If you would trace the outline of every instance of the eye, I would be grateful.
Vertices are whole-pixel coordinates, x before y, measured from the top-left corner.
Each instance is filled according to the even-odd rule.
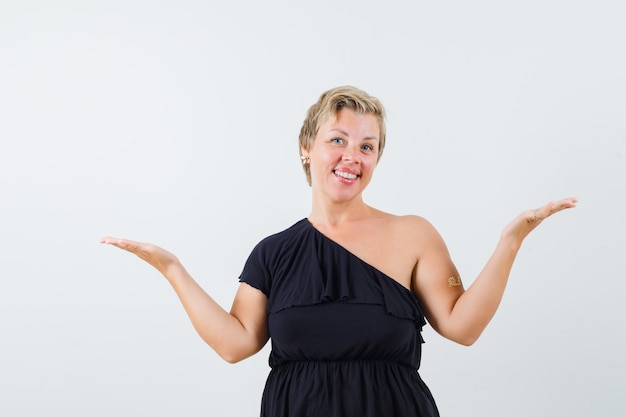
[[[329,141],[332,143],[341,144],[343,143],[343,139],[339,138],[335,137],[337,138],[333,138]]]
[[[374,149],[374,147],[372,145],[368,144],[364,145],[363,144],[362,149],[363,149],[367,151],[373,151]]]

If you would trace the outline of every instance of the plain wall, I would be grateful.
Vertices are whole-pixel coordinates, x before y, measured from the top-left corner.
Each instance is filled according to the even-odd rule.
[[[626,8],[621,1],[430,2],[318,1],[213,2],[191,1],[0,1],[0,416],[46,415],[256,416],[267,372],[268,348],[242,363],[228,366],[198,338],[168,283],[156,271],[127,253],[97,244],[103,234],[155,242],[176,253],[199,283],[228,310],[237,286],[237,278],[252,247],[265,236],[283,229],[309,214],[310,192],[299,164],[297,137],[306,109],[328,88],[350,83],[380,98],[388,110],[388,144],[365,198],[372,206],[398,214],[419,214],[430,220],[443,236],[467,287],[481,270],[506,223],[519,212],[563,197],[578,196],[579,207],[549,219],[527,239],[516,261],[502,305],[480,340],[470,348],[453,344],[426,327],[422,376],[433,392],[443,416],[624,416],[625,241],[626,171]]]

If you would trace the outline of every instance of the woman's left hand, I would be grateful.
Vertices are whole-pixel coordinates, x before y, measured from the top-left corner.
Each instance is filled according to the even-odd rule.
[[[551,202],[541,207],[531,210],[524,211],[511,221],[503,230],[502,235],[503,239],[509,238],[520,245],[527,235],[547,218],[554,214],[566,209],[576,207],[578,200],[577,198],[567,198],[555,202]]]

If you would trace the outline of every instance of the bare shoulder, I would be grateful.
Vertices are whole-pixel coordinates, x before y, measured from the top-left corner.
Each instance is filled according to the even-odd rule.
[[[427,227],[432,227],[429,221],[423,217],[416,215],[392,215],[392,216],[397,224],[402,227],[417,228],[417,229]]]
[[[394,226],[393,227],[400,232],[413,236],[414,239],[431,238],[435,236],[439,236],[439,234],[433,225],[425,218],[417,215],[403,215],[399,216],[392,216],[393,220],[391,220]]]
[[[371,217],[377,219],[387,222],[391,225],[398,227],[420,227],[420,225],[431,225],[425,218],[417,215],[398,215],[390,213],[377,209],[370,207],[372,215]]]
[[[374,210],[373,220],[375,218],[375,224],[381,226],[379,230],[384,231],[383,233],[387,234],[387,239],[393,240],[397,243],[409,246],[421,252],[433,243],[438,242],[441,238],[434,226],[424,217],[416,215],[396,215],[378,210]]]

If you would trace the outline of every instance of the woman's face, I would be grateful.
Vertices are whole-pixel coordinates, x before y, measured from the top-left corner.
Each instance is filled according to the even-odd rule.
[[[321,125],[310,150],[302,150],[303,155],[309,155],[312,184],[313,191],[325,193],[332,201],[340,202],[352,199],[360,195],[370,181],[377,162],[379,150],[379,124],[376,116],[368,113],[357,113],[350,109],[340,109],[337,114],[336,118],[331,118]]]

